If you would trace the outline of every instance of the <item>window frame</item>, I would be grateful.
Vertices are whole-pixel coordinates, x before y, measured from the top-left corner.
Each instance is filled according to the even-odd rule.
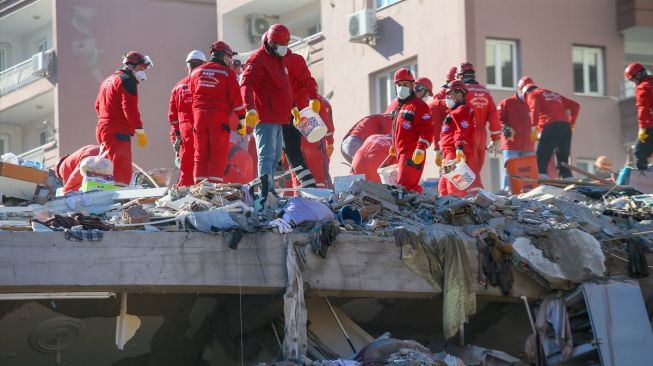
[[[35,53],[44,52],[48,51],[48,41],[47,37],[45,37],[38,39],[35,43]],[[42,50],[40,49],[43,48]]]
[[[499,90],[513,91],[516,89],[519,73],[518,44],[517,40],[493,38],[485,38],[485,54],[487,59],[487,49],[488,45],[493,45],[495,48],[495,55],[494,59],[495,65],[495,71],[494,73],[495,81],[501,82],[502,78],[502,73],[500,61],[500,52],[497,52],[498,46],[508,44],[512,46],[512,59],[513,81],[513,85],[507,87],[499,84],[491,84],[487,82],[488,78],[487,73],[487,62],[485,62],[486,70],[486,86],[488,89]]]
[[[1,133],[0,136],[0,140],[3,141],[4,147],[7,150],[5,151],[0,150],[0,155],[3,154],[7,153],[11,151],[10,143],[11,138],[9,134]]]
[[[595,167],[596,158],[578,157],[575,160],[575,164],[573,165],[588,172],[592,174],[596,174],[596,165]],[[579,164],[587,164],[586,168],[579,166]]]
[[[604,53],[604,47],[590,46],[572,45],[572,87],[575,95],[601,97],[605,96],[605,76]],[[573,57],[576,50],[581,50],[583,57],[583,91],[579,92],[575,90],[575,74]],[[598,53],[597,62],[597,85],[598,91],[596,92],[590,91],[589,70],[588,55]]]
[[[378,11],[389,7],[401,2],[405,0],[375,0],[373,1],[374,9]],[[383,4],[379,6],[377,3],[378,1],[382,1],[384,3]]]
[[[0,54],[4,55],[2,56],[4,63],[4,65],[0,65],[0,72],[11,67],[12,66],[11,53],[11,44],[4,42],[0,42],[0,50],[4,51]]]
[[[394,83],[392,81],[395,71],[401,68],[409,68],[416,80],[418,77],[418,67],[417,60],[413,59],[390,68],[386,68],[373,73],[372,74],[374,93],[375,106],[374,107],[376,114],[383,113],[385,109],[395,97],[396,92],[393,87]],[[382,110],[381,105],[381,90],[380,79],[387,76],[387,81],[385,87],[386,91],[386,95],[390,96],[386,105]]]

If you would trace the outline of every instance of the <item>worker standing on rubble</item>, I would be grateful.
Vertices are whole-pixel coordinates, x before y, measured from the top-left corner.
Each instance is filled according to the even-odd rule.
[[[486,150],[491,149],[496,152],[499,147],[501,132],[501,126],[498,115],[496,105],[489,91],[475,80],[475,70],[473,64],[468,62],[464,62],[458,67],[456,77],[467,85],[467,105],[473,109],[473,115],[476,132],[474,136],[474,158],[467,157],[470,162],[474,162],[474,165],[469,165],[478,178],[485,160]],[[489,125],[491,145],[487,145],[487,130],[486,125]]]
[[[137,85],[146,79],[145,70],[152,67],[153,63],[149,56],[133,51],[129,51],[122,56],[123,67],[104,80],[100,86],[95,105],[98,121],[96,129],[96,138],[98,143],[105,146],[106,158],[113,161],[115,185],[126,186],[130,184],[132,175],[132,164],[131,137],[136,133],[138,147],[144,148],[147,144],[147,136],[143,128],[138,106],[138,100]]]
[[[429,109],[426,103],[415,95],[414,86],[414,78],[411,72],[404,67],[395,72],[393,80],[396,87],[398,106],[393,117],[393,144],[389,150],[389,156],[397,156],[398,166],[397,184],[403,186],[408,191],[422,192],[422,188],[419,183],[424,167],[425,152],[431,142],[433,131],[433,125]]]
[[[389,134],[373,134],[365,139],[364,143],[356,153],[352,161],[352,174],[364,174],[367,181],[372,181],[377,183],[381,183],[379,175],[377,171],[379,167],[387,157],[388,151],[392,145],[392,136]]]
[[[632,81],[636,86],[635,90],[638,124],[638,140],[633,147],[633,152],[636,162],[637,170],[644,171],[648,169],[648,159],[653,153],[653,76],[649,75],[644,67],[639,63],[632,63],[625,69],[624,74],[625,79]]]
[[[533,83],[531,76],[524,76],[518,81],[516,94],[501,101],[497,109],[502,127],[502,141],[501,148],[503,152],[504,163],[511,159],[519,157],[535,155],[534,148],[534,143],[530,138],[531,123],[530,119],[528,106],[524,100],[521,89],[524,85]],[[511,175],[506,171],[504,175],[503,189],[510,192],[509,176]]]
[[[186,58],[186,67],[188,75],[178,82],[172,90],[169,104],[168,119],[171,126],[170,138],[179,163],[180,175],[178,186],[189,186],[194,184],[194,155],[195,151],[194,144],[194,136],[193,132],[194,124],[192,104],[192,95],[189,87],[190,79],[190,74],[193,70],[206,62],[206,57],[204,53],[198,50],[194,50],[189,53]]]
[[[537,141],[539,132],[540,137],[536,152],[538,164],[538,170],[541,177],[547,177],[547,168],[555,149],[558,173],[563,179],[572,177],[571,171],[561,165],[562,162],[569,163],[569,159],[572,135],[575,128],[575,123],[579,113],[580,105],[556,92],[540,88],[532,84],[527,84],[521,90],[529,107],[531,122],[531,141]]]
[[[317,166],[308,163],[308,159],[301,148],[304,143],[302,134],[293,126],[298,126],[300,122],[300,111],[310,106],[312,111],[319,114],[322,106],[318,94],[318,86],[309,69],[303,56],[294,53],[289,48],[286,55],[283,59],[286,66],[293,98],[292,118],[294,123],[282,125],[282,129],[285,154],[291,169],[301,166],[301,169],[292,173],[293,178],[293,182],[299,181],[301,188],[312,187],[316,187],[315,173],[311,168]]]
[[[238,131],[241,135],[245,135],[246,131],[244,118],[245,114],[238,83],[234,72],[230,69],[231,59],[236,54],[224,41],[216,41],[211,45],[209,50],[211,57],[210,61],[194,69],[190,76],[190,90],[192,94],[192,106],[194,121],[194,143],[195,147],[194,168],[194,182],[198,183],[206,179],[212,183],[222,183],[227,162],[230,134],[229,117],[232,112],[236,113],[240,121]]]
[[[71,192],[78,191],[82,185],[83,177],[80,171],[80,164],[85,157],[98,156],[100,152],[100,147],[95,145],[88,145],[83,147],[71,154],[61,157],[56,164],[54,171],[56,176],[63,181],[63,194],[65,195]]]
[[[341,152],[344,158],[350,163],[367,138],[374,134],[386,134],[390,135],[392,132],[392,124],[393,122],[391,114],[377,114],[373,115],[367,116],[355,123],[345,136],[341,144]]]
[[[438,92],[434,96],[429,105],[431,115],[433,122],[433,143],[435,155],[435,164],[438,169],[442,168],[443,160],[442,152],[439,146],[440,142],[440,135],[443,123],[448,113],[448,108],[445,101],[448,90],[448,83],[454,80],[457,69],[455,66],[448,69],[445,76],[446,81]],[[448,194],[447,186],[447,182],[445,178],[441,177],[438,182],[438,191],[441,196]]]

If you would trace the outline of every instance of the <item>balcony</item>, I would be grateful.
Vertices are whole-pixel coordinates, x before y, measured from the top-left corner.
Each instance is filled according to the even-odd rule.
[[[44,52],[40,52],[34,55],[30,58],[0,72],[0,97],[25,86],[42,78],[53,76],[54,71],[53,64],[53,59],[54,51],[51,49]]]
[[[324,57],[324,40],[325,38],[322,32],[319,32],[290,44],[289,47],[293,52],[301,55],[305,58],[308,66],[310,67],[323,61]]]

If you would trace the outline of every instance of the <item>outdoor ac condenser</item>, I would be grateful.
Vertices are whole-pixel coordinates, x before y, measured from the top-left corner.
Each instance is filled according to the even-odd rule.
[[[353,42],[357,42],[375,37],[377,34],[377,23],[376,14],[374,9],[363,9],[348,16],[348,26],[349,40]]]
[[[48,72],[48,66],[49,62],[48,57],[48,53],[44,52],[40,52],[32,55],[32,74],[39,76],[46,76]]]
[[[270,17],[260,14],[249,14],[246,19],[246,25],[248,34],[252,43],[258,44],[260,41],[262,36],[269,28],[271,24],[270,21],[272,19],[276,19],[276,17]]]

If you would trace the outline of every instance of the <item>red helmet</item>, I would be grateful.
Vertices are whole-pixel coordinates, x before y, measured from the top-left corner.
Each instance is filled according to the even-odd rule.
[[[267,32],[267,40],[268,44],[274,43],[283,45],[287,45],[290,41],[290,32],[287,27],[282,24],[273,24]]]
[[[433,86],[432,82],[428,78],[424,77],[421,77],[415,80],[415,82],[416,84],[420,84],[425,88],[428,93],[428,94],[432,96],[433,94],[432,90]]]
[[[624,71],[624,78],[628,80],[632,79],[635,76],[641,72],[644,68],[642,64],[638,63],[632,63],[626,67]]]
[[[447,83],[455,79],[455,76],[457,71],[457,67],[453,66],[449,68],[446,73],[445,79]]]
[[[474,65],[469,62],[464,62],[460,64],[457,69],[457,75],[462,75],[468,73],[475,73]]]
[[[523,94],[525,94],[530,91],[531,91],[536,88],[538,88],[533,84],[527,84],[523,86],[521,90]]]
[[[466,85],[463,81],[459,80],[453,80],[447,84],[446,88],[450,90],[463,90],[466,94],[468,90]]]
[[[147,68],[153,67],[153,63],[150,58],[146,54],[145,56],[140,53],[133,51],[129,51],[123,55],[122,63],[125,65],[129,65],[136,66],[143,65]]]
[[[224,52],[226,55],[231,56],[236,55],[237,53],[233,51],[229,45],[222,41],[215,41],[210,47],[209,51],[210,53],[219,52]]]
[[[534,80],[529,76],[522,76],[524,77],[520,78],[517,84],[517,89],[520,90],[526,85],[530,84],[534,84]]]
[[[414,78],[412,74],[409,69],[403,68],[401,68],[396,71],[394,75],[393,82],[397,83],[396,82],[405,80],[413,82]]]

